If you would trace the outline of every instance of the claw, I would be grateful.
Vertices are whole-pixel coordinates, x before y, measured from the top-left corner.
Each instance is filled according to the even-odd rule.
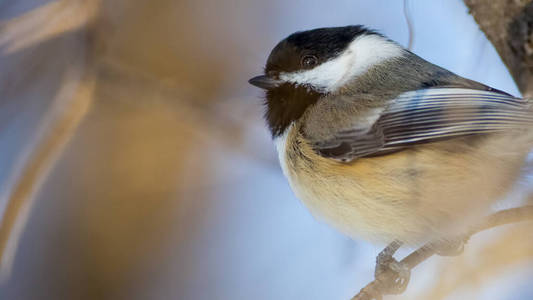
[[[390,294],[400,294],[404,292],[408,285],[410,278],[410,271],[408,267],[403,264],[393,259],[393,261],[389,264],[389,268],[394,272],[395,279],[391,282],[395,283],[387,288],[386,291]]]
[[[397,241],[394,241],[386,247],[383,251],[379,253],[376,259],[375,278],[383,282],[384,286],[384,293],[389,294],[400,294],[404,292],[410,280],[410,270],[408,267],[394,259],[392,255],[399,249],[402,243]],[[383,273],[390,270],[392,271],[390,276],[394,276],[391,278],[386,277],[381,279]]]

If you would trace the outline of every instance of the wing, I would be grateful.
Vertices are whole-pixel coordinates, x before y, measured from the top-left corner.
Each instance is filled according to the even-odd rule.
[[[363,129],[348,129],[337,132],[332,139],[317,142],[313,144],[314,149],[323,156],[347,162],[365,156],[382,154],[414,145],[460,136],[489,133],[522,128],[533,123],[533,113],[530,109],[530,104],[525,100],[502,93],[461,88],[431,88],[402,94],[391,102],[371,127]]]

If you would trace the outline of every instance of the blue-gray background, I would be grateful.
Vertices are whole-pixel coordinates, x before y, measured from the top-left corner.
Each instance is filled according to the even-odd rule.
[[[97,81],[91,108],[38,192],[16,256],[11,277],[0,285],[0,299],[349,299],[372,278],[375,255],[383,245],[371,245],[363,241],[353,241],[313,218],[293,195],[277,164],[277,157],[262,119],[261,92],[246,84],[249,78],[260,73],[271,48],[281,39],[294,31],[326,26],[366,24],[405,46],[409,36],[401,0],[354,1],[215,1],[102,1],[94,29],[83,25],[9,53],[1,37],[10,21],[51,5],[51,0],[2,0],[0,7],[0,66],[0,188],[7,190],[12,172],[31,143],[65,78],[65,70],[90,53],[91,60],[80,68],[96,65]],[[519,92],[497,54],[460,0],[414,0],[407,2],[414,27],[413,52],[456,73],[519,96]],[[518,259],[492,272],[472,267],[465,278],[475,278],[476,284],[460,286],[439,299],[532,299],[533,290],[526,280],[532,265]],[[442,267],[454,258],[433,258],[414,271],[407,298],[416,297],[436,284]],[[479,249],[504,232],[494,231],[474,238],[471,249]],[[463,263],[471,265],[476,252],[468,249]],[[17,38],[23,38],[42,27],[37,21],[33,29]],[[58,14],[49,13],[45,19],[59,18]],[[93,30],[90,44],[85,30]]]

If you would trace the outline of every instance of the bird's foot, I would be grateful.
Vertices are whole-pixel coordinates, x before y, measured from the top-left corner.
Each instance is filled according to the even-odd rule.
[[[398,241],[395,241],[390,244],[382,251],[378,255],[376,259],[375,278],[379,280],[384,284],[384,294],[400,294],[404,292],[409,282],[410,276],[410,269],[404,264],[393,258],[394,253],[399,249],[402,243]]]

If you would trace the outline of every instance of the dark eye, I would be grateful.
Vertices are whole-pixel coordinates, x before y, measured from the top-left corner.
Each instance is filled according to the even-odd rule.
[[[301,62],[301,66],[305,68],[309,68],[314,66],[316,65],[318,60],[316,56],[312,55],[306,55],[302,57]]]

